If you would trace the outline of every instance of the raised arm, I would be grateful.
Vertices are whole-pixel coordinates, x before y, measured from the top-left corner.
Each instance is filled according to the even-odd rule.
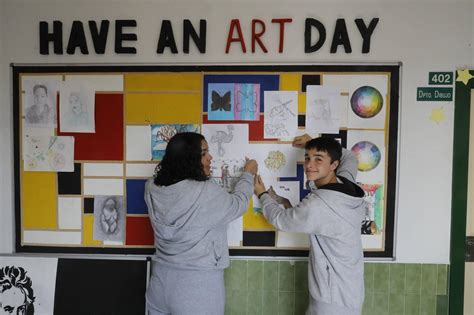
[[[355,183],[357,174],[358,167],[357,169],[358,163],[357,159],[355,156],[352,151],[342,148],[342,154],[341,158],[340,163],[336,171],[336,175],[339,176],[343,177]]]
[[[268,222],[281,231],[314,234],[329,236],[334,236],[340,233],[341,228],[338,223],[339,219],[334,212],[330,210],[320,199],[313,194],[311,194],[295,206],[287,209],[282,209],[277,203],[269,194],[263,194],[260,199],[262,203],[263,213]]]

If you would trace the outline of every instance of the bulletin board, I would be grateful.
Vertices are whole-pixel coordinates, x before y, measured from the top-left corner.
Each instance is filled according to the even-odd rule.
[[[397,157],[400,65],[254,65],[136,66],[114,65],[37,66],[13,65],[14,138],[16,252],[153,254],[153,234],[144,200],[144,185],[163,156],[168,139],[177,132],[188,131],[201,132],[207,139],[213,159],[211,179],[230,191],[241,172],[245,156],[256,159],[266,184],[295,204],[307,195],[303,165],[304,150],[291,147],[291,138],[306,133],[333,137],[358,157],[357,183],[365,190],[367,203],[366,216],[360,227],[365,257],[393,257],[394,225],[397,189]],[[309,240],[307,235],[276,231],[263,217],[258,199],[253,197],[244,216],[228,225],[228,240],[231,256],[307,256]]]

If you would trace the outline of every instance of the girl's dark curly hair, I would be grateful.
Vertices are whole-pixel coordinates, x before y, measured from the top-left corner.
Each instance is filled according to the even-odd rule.
[[[201,155],[202,157],[201,147],[202,141],[206,139],[201,134],[190,132],[185,132],[183,133],[179,133],[173,136],[168,143],[163,159],[157,166],[155,170],[154,183],[160,186],[168,186],[185,179],[190,179],[198,181],[204,181],[208,179],[203,170],[203,166],[201,162]]]

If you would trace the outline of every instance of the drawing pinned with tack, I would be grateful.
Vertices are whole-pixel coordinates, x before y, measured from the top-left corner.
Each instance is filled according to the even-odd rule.
[[[297,91],[265,91],[264,94],[264,138],[284,138],[296,136],[297,130],[298,108],[297,110],[298,100],[298,95]]]
[[[305,124],[306,128],[306,132],[313,134],[318,133],[339,133],[339,129],[341,124],[341,93],[339,88],[328,86],[307,86],[306,105],[306,120]]]
[[[123,241],[125,234],[125,209],[122,196],[94,196],[94,225],[93,236],[94,240]]]
[[[73,83],[66,82],[61,85],[60,94],[60,116],[60,131],[63,132],[90,133],[95,133],[95,91],[87,82]]]

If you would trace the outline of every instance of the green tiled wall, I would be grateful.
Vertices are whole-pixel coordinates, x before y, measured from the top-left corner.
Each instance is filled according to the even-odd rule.
[[[308,296],[307,273],[308,265],[306,261],[271,261],[249,260],[231,260],[231,266],[225,272],[226,298],[226,315],[245,314],[252,315],[256,314],[263,315],[267,314],[276,315],[297,315],[304,314],[308,303]],[[365,281],[366,295],[363,311],[364,315],[372,314],[381,315],[386,314],[425,315],[448,315],[448,280],[449,270],[448,265],[424,264],[365,263]]]

